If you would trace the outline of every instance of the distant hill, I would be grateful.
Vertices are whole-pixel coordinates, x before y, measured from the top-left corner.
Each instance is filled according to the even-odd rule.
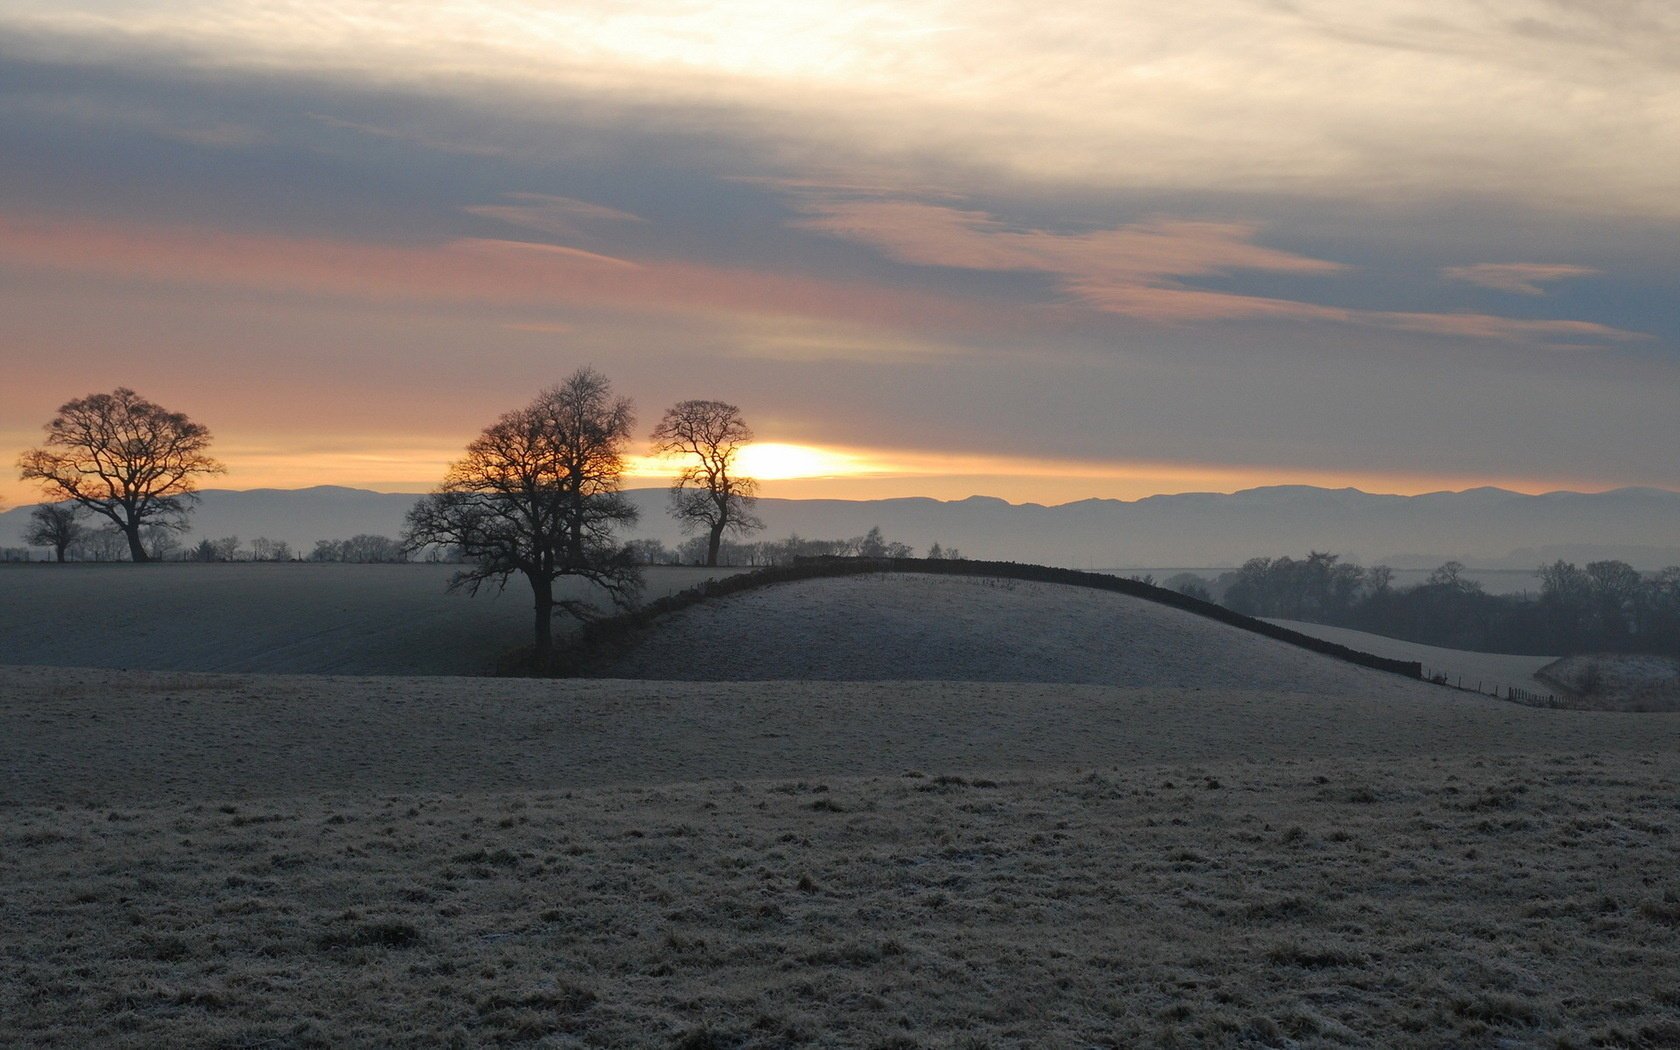
[[[758,507],[772,539],[793,533],[816,538],[858,537],[877,524],[887,536],[923,550],[935,541],[971,556],[1085,568],[1228,566],[1257,555],[1329,550],[1368,564],[1387,561],[1399,567],[1429,567],[1451,558],[1488,568],[1531,568],[1543,561],[1620,558],[1646,570],[1680,563],[1680,493],[1643,487],[1588,494],[1567,492],[1527,495],[1491,488],[1408,496],[1371,494],[1356,490],[1277,485],[1229,494],[1199,493],[1154,496],[1134,501],[1092,499],[1055,506],[1016,504],[981,495],[951,502],[919,497],[861,501],[763,499]],[[297,490],[205,491],[189,539],[238,535],[246,543],[259,536],[283,540],[305,554],[318,539],[340,539],[362,532],[396,536],[416,495],[324,486]],[[627,494],[643,511],[641,534],[674,543],[682,537],[665,513],[665,489],[633,489]],[[0,513],[0,546],[19,546],[28,507]]]

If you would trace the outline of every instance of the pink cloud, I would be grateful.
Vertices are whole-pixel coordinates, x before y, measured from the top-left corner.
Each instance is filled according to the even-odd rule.
[[[788,274],[667,261],[639,262],[561,245],[483,238],[458,239],[432,245],[396,246],[337,240],[7,215],[0,212],[0,264],[171,282],[361,299],[623,308],[660,312],[696,311],[808,317],[983,329],[1005,328],[1022,323],[1018,311],[860,281],[828,281]]]
[[[1014,228],[983,212],[905,201],[859,200],[815,200],[802,205],[810,215],[797,226],[871,245],[891,259],[917,265],[1051,274],[1081,303],[1098,310],[1165,324],[1248,319],[1328,321],[1447,336],[1507,341],[1561,338],[1611,340],[1642,338],[1639,334],[1585,321],[1512,319],[1487,314],[1404,312],[1352,309],[1302,301],[1200,289],[1186,283],[1188,279],[1247,271],[1302,274],[1334,274],[1348,269],[1342,264],[1254,244],[1259,228],[1253,224],[1163,220],[1080,233]],[[1486,265],[1442,271],[1450,276],[1514,290],[1539,289],[1534,282],[1594,272],[1580,267],[1515,264]]]
[[[1250,224],[1179,221],[1160,221],[1076,234],[1011,228],[986,213],[911,202],[850,201],[810,205],[814,217],[801,221],[799,226],[868,243],[893,258],[909,263],[984,270],[1040,271],[1093,282],[1138,282],[1248,270],[1328,274],[1345,268],[1340,264],[1262,247],[1251,242],[1258,228]]]

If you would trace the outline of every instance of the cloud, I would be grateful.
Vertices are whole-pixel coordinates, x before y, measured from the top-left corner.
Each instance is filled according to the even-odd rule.
[[[1601,271],[1589,267],[1561,264],[1503,263],[1484,263],[1441,268],[1440,274],[1447,279],[1462,281],[1502,291],[1531,296],[1540,296],[1546,294],[1542,284],[1567,278],[1596,275]]]
[[[1349,269],[1341,263],[1268,248],[1253,242],[1260,230],[1253,224],[1161,220],[1094,231],[1067,233],[1009,226],[987,213],[906,201],[817,201],[801,206],[812,216],[795,222],[799,227],[868,244],[894,260],[916,265],[999,271],[1038,272],[1053,275],[1065,291],[1093,309],[1159,323],[1269,319],[1331,321],[1442,336],[1510,341],[1560,338],[1616,341],[1643,337],[1637,334],[1585,321],[1510,319],[1486,314],[1411,312],[1360,309],[1193,287],[1188,280],[1250,272],[1298,275],[1333,275]],[[1520,277],[1530,282],[1565,276],[1581,268],[1524,268]],[[1518,280],[1508,273],[1493,279]]]
[[[91,93],[76,93],[55,97],[38,94],[21,94],[0,100],[0,115],[19,115],[45,118],[50,121],[90,125],[103,130],[135,130],[167,140],[208,148],[236,150],[269,143],[270,136],[248,123],[204,115],[194,115],[174,111],[163,103],[135,98],[99,97]]]
[[[641,217],[625,211],[573,198],[537,193],[522,192],[503,194],[504,199],[515,202],[508,204],[466,206],[463,210],[471,214],[563,237],[583,236],[585,225],[592,222],[646,222]]]
[[[961,358],[971,363],[988,352],[935,339],[924,332],[896,330],[831,319],[815,321],[798,317],[743,317],[732,319],[729,356],[733,358],[796,363],[842,362],[894,363],[899,362],[938,362],[949,364]]]
[[[909,263],[986,270],[1040,271],[1102,283],[1144,283],[1167,278],[1250,270],[1297,273],[1331,273],[1344,269],[1340,264],[1262,247],[1251,242],[1258,229],[1248,224],[1165,220],[1082,233],[1058,233],[1041,230],[1012,228],[986,213],[906,201],[813,202],[805,208],[815,216],[798,222],[797,226],[870,244],[892,258]]]
[[[1172,5],[1069,0],[1050,19],[1033,0],[908,0],[893,4],[719,0],[708,4],[480,2],[392,5],[381,0],[150,0],[71,8],[55,0],[14,0],[0,19],[9,53],[71,62],[144,63],[231,75],[331,79],[479,101],[519,113],[692,129],[788,163],[795,177],[824,166],[964,179],[970,191],[985,183],[1293,194],[1373,202],[1467,196],[1600,213],[1680,217],[1672,174],[1680,165],[1680,67],[1668,42],[1680,37],[1680,9],[1653,1],[1597,5],[1541,0],[1503,0],[1435,7],[1423,18],[1410,0],[1207,1],[1189,18]]]
[[[503,147],[491,145],[470,143],[438,137],[421,131],[403,129],[347,120],[320,113],[310,113],[309,118],[329,127],[354,131],[374,137],[417,144],[425,148],[447,153],[486,157],[507,156],[512,152]]]
[[[528,305],[822,318],[853,324],[862,316],[880,322],[1006,331],[1020,324],[1019,312],[860,280],[836,281],[777,272],[670,261],[636,261],[560,245],[486,238],[463,238],[416,246],[32,216],[0,214],[0,265],[186,284],[373,301]]]
[[[574,331],[577,326],[566,322],[506,322],[500,326],[503,330],[527,333],[540,334],[565,334]]]

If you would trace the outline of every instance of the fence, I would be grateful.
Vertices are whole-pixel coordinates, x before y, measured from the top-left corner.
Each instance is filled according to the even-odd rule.
[[[1483,679],[1476,680],[1473,685],[1466,685],[1462,675],[1452,676],[1442,670],[1425,668],[1422,676],[1429,682],[1459,691],[1470,692],[1535,707],[1558,707],[1558,697],[1554,694],[1544,694],[1505,683]]]

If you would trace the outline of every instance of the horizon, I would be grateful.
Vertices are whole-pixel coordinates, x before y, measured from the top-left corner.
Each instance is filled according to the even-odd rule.
[[[1656,486],[1621,486],[1599,489],[1551,489],[1527,491],[1491,485],[1409,492],[1368,490],[1353,486],[1326,486],[1290,483],[1262,485],[1230,490],[1189,490],[1151,493],[1133,498],[1088,496],[1053,503],[1031,500],[1014,500],[988,492],[972,492],[958,497],[921,494],[840,496],[821,494],[788,494],[775,490],[777,481],[761,487],[758,499],[779,501],[864,503],[898,501],[931,501],[945,505],[977,501],[1001,503],[1011,507],[1039,507],[1053,509],[1094,502],[1133,505],[1153,500],[1203,496],[1232,497],[1268,492],[1289,491],[1332,494],[1345,493],[1382,498],[1412,498],[1438,496],[1460,496],[1483,492],[1526,498],[1607,495],[1648,492],[1680,496],[1680,490]],[[241,488],[218,485],[201,485],[193,491],[195,496],[223,494],[294,494],[328,490],[359,494],[420,497],[430,490],[327,483],[292,486],[263,485]],[[655,492],[669,489],[668,483],[624,483],[622,492]],[[0,515],[9,511],[25,511],[48,500],[39,499],[0,505]],[[655,482],[657,477],[639,476],[632,481]],[[786,479],[798,482],[822,482],[829,479]]]
[[[331,484],[428,489],[479,430],[579,366],[595,365],[638,407],[638,440],[675,400],[710,397],[737,404],[761,441],[767,492],[852,499],[982,491],[1040,504],[1297,483],[1375,491],[1679,489],[1680,385],[1680,205],[1680,75],[1653,41],[1680,36],[1680,13],[1518,1],[1420,16],[1406,6],[1220,1],[1193,20],[1143,5],[1066,4],[1050,26],[1009,0],[959,6],[918,0],[889,9],[731,0],[680,12],[638,0],[611,9],[521,3],[381,4],[19,0],[0,13],[0,294],[8,381],[0,391],[0,499],[14,506],[35,496],[10,467],[61,403],[122,384],[209,427],[233,487]]]

